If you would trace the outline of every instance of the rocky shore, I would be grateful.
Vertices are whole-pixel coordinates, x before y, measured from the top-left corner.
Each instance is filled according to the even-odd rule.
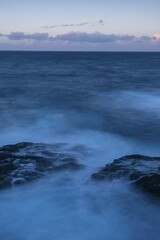
[[[117,159],[113,161],[113,163],[108,164],[97,172],[92,175],[92,179],[99,180],[105,180],[112,181],[118,179],[122,179],[137,187],[143,191],[151,194],[155,196],[160,196],[160,157],[152,157],[140,155],[127,155],[125,156]]]
[[[23,142],[17,144],[11,145],[7,145],[0,148],[0,189],[13,186],[19,184],[26,183],[26,182],[35,180],[45,176],[50,173],[59,171],[70,170],[80,170],[83,166],[77,162],[75,158],[69,155],[60,153],[55,150],[55,146],[51,144],[35,143]]]
[[[26,142],[22,142],[16,144],[0,147],[0,189],[11,187],[15,185],[21,184],[35,180],[40,178],[46,176],[51,173],[55,173],[59,171],[78,170],[82,169],[84,167],[75,157],[68,154],[57,151],[54,144],[34,143]],[[121,179],[149,194],[160,197],[160,157],[152,157],[140,155],[126,155],[115,160],[99,170],[97,173],[93,173],[91,177],[93,181],[94,180],[112,181]]]

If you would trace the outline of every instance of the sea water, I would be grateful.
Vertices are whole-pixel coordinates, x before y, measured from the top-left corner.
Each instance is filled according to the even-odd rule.
[[[160,156],[159,138],[160,130],[160,53],[147,53],[59,52],[0,52],[0,145],[11,144],[24,141],[61,144],[61,151],[75,156],[78,162],[85,166],[84,170],[73,172],[62,172],[58,174],[52,174],[36,182],[6,190],[0,192],[0,239],[7,240],[120,240],[159,240],[160,232],[160,203],[153,201],[145,195],[131,188],[127,183],[120,181],[96,183],[91,180],[91,175],[116,158],[129,154],[143,154],[153,156]]]

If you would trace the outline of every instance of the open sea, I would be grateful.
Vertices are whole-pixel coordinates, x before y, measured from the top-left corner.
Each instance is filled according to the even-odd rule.
[[[0,146],[26,141],[38,143],[63,143],[65,148],[61,151],[76,155],[79,162],[85,165],[85,170],[72,173],[60,173],[27,185],[6,190],[0,192],[0,240],[160,240],[160,204],[154,203],[145,196],[119,181],[98,183],[92,182],[90,176],[108,163],[124,155],[133,154],[142,154],[152,156],[160,156],[160,53],[100,52],[10,52],[0,51]]]

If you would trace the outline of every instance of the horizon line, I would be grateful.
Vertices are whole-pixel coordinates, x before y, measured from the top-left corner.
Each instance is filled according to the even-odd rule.
[[[160,53],[160,51],[155,51],[151,50],[153,51],[147,50],[149,51],[144,50],[146,51],[136,50],[137,51],[131,50],[114,50],[116,51],[112,50],[111,51],[109,50],[94,50],[96,51],[92,50],[87,50],[89,51],[85,50],[0,50],[0,52],[75,52],[84,53],[82,52],[87,53],[119,53],[117,52],[124,53]]]

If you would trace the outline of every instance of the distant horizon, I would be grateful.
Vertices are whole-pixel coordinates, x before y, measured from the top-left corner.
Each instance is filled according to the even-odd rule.
[[[61,52],[66,52],[70,53],[68,52],[73,53],[73,52],[77,53],[75,52],[82,53],[160,53],[160,51],[119,51],[121,50],[117,51],[119,50],[115,51],[106,51],[100,50],[102,51],[98,50],[100,51],[97,50],[97,51],[92,50],[94,51],[90,50],[90,51],[83,50],[85,51],[81,50],[56,50],[58,51],[54,50],[0,50],[0,52],[58,52],[56,53]]]
[[[0,22],[3,23],[0,30],[0,50],[49,51],[138,51],[156,52],[160,51],[160,29],[159,25],[160,21],[160,13],[159,15],[160,4],[160,0],[137,0],[133,1],[123,0],[120,1],[116,0],[83,0],[79,1],[71,0],[30,0],[26,1],[16,0],[2,0],[0,3]]]

